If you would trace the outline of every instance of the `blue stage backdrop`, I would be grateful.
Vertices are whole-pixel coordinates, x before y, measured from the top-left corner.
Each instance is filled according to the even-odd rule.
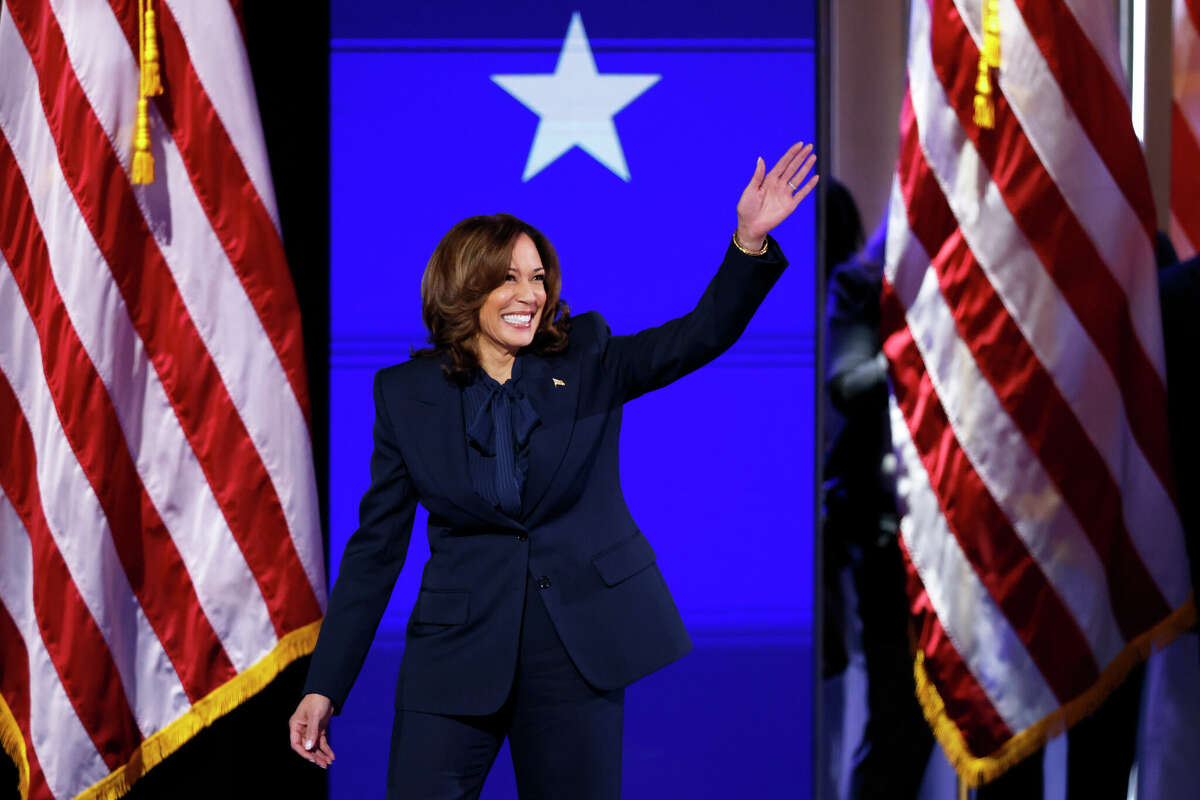
[[[334,575],[368,481],[374,372],[424,344],[418,287],[428,256],[445,231],[465,216],[506,210],[538,226],[556,245],[563,267],[563,295],[574,311],[600,310],[616,334],[636,331],[689,311],[716,269],[735,226],[734,205],[760,154],[771,164],[793,141],[816,139],[815,2],[643,2],[458,2],[333,4],[331,51],[332,174],[330,556]],[[811,199],[775,233],[792,264],[737,345],[709,367],[626,407],[621,470],[628,504],[658,553],[659,563],[697,643],[696,654],[633,688],[629,696],[625,781],[627,797],[804,795],[808,792],[811,712],[815,201]],[[333,797],[377,796],[390,722],[390,695],[407,619],[428,551],[420,512],[407,561],[365,671],[335,729],[339,758],[332,777]],[[484,797],[514,796],[503,754]]]

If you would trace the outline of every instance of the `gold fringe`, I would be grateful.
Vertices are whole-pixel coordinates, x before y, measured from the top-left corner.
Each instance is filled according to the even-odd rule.
[[[1096,710],[1121,683],[1132,669],[1147,658],[1152,651],[1161,649],[1197,622],[1194,595],[1156,626],[1130,642],[1104,671],[1094,685],[1081,695],[1007,741],[993,755],[978,757],[970,752],[959,729],[946,713],[943,701],[925,670],[923,650],[917,650],[914,665],[917,696],[929,724],[964,786],[977,787],[997,778],[1011,767],[1038,750],[1051,738],[1063,732]]]
[[[287,666],[297,659],[312,653],[322,621],[318,620],[284,636],[268,655],[196,703],[179,718],[145,740],[133,754],[129,762],[78,795],[75,800],[115,800],[128,792],[137,779],[177,750],[195,735],[263,689]]]
[[[26,750],[25,741],[13,714],[4,697],[0,694],[0,745],[16,766],[18,771],[18,792],[22,800],[27,800],[29,791],[30,772]]]

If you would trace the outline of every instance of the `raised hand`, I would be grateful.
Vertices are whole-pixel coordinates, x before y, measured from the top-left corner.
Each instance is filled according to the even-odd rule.
[[[766,172],[763,158],[758,159],[754,175],[737,203],[738,228],[737,237],[742,246],[751,250],[762,249],[767,233],[788,217],[817,184],[820,175],[808,176],[816,160],[811,143],[796,142],[783,156],[770,171]]]
[[[290,744],[293,750],[307,760],[326,769],[335,757],[329,745],[326,734],[332,713],[332,702],[322,694],[310,693],[304,697],[289,721]]]

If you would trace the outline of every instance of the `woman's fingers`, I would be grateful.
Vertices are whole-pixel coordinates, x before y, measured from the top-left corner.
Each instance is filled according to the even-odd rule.
[[[808,176],[816,162],[816,156],[811,154],[796,168],[793,174],[788,177],[787,182],[793,192],[799,190],[805,179]]]
[[[312,762],[323,768],[327,768],[331,764],[334,759],[333,751],[329,746],[324,732],[322,732],[318,740],[314,744],[313,750],[308,754]]]
[[[779,179],[786,173],[791,162],[807,147],[811,149],[811,145],[806,145],[802,142],[795,142],[785,153],[771,170],[769,177]]]
[[[327,759],[327,763],[332,761],[336,758],[333,751],[329,744],[326,733],[323,731],[320,736],[317,748],[318,752]]]
[[[819,180],[820,175],[813,175],[793,196],[793,208],[799,204],[816,186]]]
[[[328,743],[326,732],[327,724],[330,714],[330,705],[327,699],[319,695],[310,694],[303,699],[289,721],[290,742],[292,749],[305,759],[324,768],[329,766],[335,757]]]
[[[320,722],[320,714],[317,708],[310,705],[308,709],[306,724],[304,747],[306,751],[313,751],[319,741],[319,737],[325,735]]]
[[[322,710],[313,702],[308,709],[308,720],[305,735],[304,747],[310,756],[310,760],[322,767],[327,767],[332,760],[333,754],[328,745]]]
[[[738,230],[744,240],[756,242],[788,217],[817,184],[817,177],[813,176],[806,181],[816,161],[812,145],[800,141],[791,146],[770,171],[762,174],[763,163],[761,157],[757,163],[754,177],[737,204]]]
[[[781,171],[778,177],[779,186],[790,185],[793,191],[797,185],[797,180],[792,177],[812,152],[812,144],[802,145],[802,146],[792,154],[787,163]]]
[[[807,145],[796,154],[788,165],[780,179],[789,186],[789,191],[795,191],[804,177],[797,174],[806,168],[804,166],[810,159],[815,161],[815,157],[811,154],[813,149],[812,145]]]
[[[791,166],[794,168],[788,173],[787,182],[795,188],[799,188],[804,179],[811,170],[816,161],[816,156],[811,153],[811,148],[809,148],[809,152],[803,161],[795,161]]]
[[[311,748],[307,745],[312,741],[313,735],[310,731],[306,717],[299,710],[289,721],[291,747],[300,756],[313,763],[318,763],[314,753],[310,752]]]
[[[303,731],[301,722],[294,716],[289,721],[289,736],[292,749],[299,753],[303,754],[301,744]]]

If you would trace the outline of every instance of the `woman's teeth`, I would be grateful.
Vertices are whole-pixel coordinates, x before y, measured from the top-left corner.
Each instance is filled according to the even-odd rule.
[[[507,323],[519,326],[525,326],[529,324],[532,318],[532,314],[508,314],[502,315],[502,319]]]

